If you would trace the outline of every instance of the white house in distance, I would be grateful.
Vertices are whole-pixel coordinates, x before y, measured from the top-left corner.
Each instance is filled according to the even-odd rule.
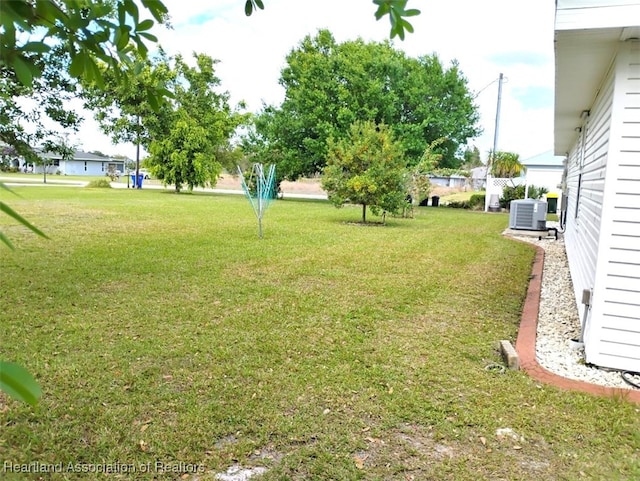
[[[76,151],[71,159],[63,159],[60,154],[47,152],[40,154],[49,160],[47,167],[47,174],[54,174],[58,172],[63,175],[77,175],[100,176],[108,175],[106,172],[119,170],[120,172],[124,172],[124,159],[116,159],[114,158],[81,151]],[[27,168],[36,173],[42,173],[44,168],[42,164],[33,166],[25,165],[21,168]]]
[[[577,305],[582,320],[586,362],[605,367],[640,372],[640,0],[556,0],[555,59],[556,64],[554,154],[566,156],[566,191],[567,195],[565,243]]]
[[[552,197],[559,202],[561,198],[562,192],[561,186],[564,168],[564,156],[555,156],[551,150],[520,161],[526,168],[525,177],[527,186],[545,187],[547,191],[547,202]],[[562,209],[558,202],[555,209]]]

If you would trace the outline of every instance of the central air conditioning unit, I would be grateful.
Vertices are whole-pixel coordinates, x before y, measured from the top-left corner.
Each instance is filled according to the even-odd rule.
[[[510,229],[533,230],[539,231],[546,230],[547,202],[531,199],[524,199],[522,200],[512,200],[510,203],[510,212],[509,225]]]

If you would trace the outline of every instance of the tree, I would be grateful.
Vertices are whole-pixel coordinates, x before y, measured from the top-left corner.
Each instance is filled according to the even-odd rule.
[[[166,136],[169,132],[167,121],[171,107],[167,101],[153,107],[148,101],[148,92],[157,91],[171,98],[172,94],[166,87],[175,80],[176,74],[172,69],[168,57],[161,48],[156,55],[144,58],[139,55],[136,61],[138,68],[126,75],[112,71],[107,64],[100,64],[102,86],[96,82],[85,83],[82,94],[86,108],[94,112],[94,116],[102,131],[111,137],[112,143],[129,142],[136,145],[135,174],[138,178],[140,165],[140,145],[148,150],[151,139],[151,132],[154,131],[156,136]]]
[[[360,39],[338,44],[328,30],[320,30],[315,37],[307,36],[287,57],[287,64],[281,73],[280,83],[285,89],[285,98],[280,107],[266,106],[255,122],[254,149],[260,157],[274,157],[274,152],[278,152],[278,170],[280,177],[291,180],[320,173],[326,162],[328,137],[340,138],[348,135],[350,125],[356,121],[371,121],[388,125],[402,144],[409,165],[415,165],[431,142],[440,138],[446,139],[438,145],[438,153],[442,154],[441,167],[458,167],[460,162],[456,157],[458,147],[480,132],[476,125],[479,117],[465,80],[454,61],[449,69],[445,69],[436,56],[410,58],[387,43],[367,43]]]
[[[75,0],[50,0],[46,1],[13,0],[0,2],[0,110],[0,140],[12,146],[29,161],[39,157],[32,147],[45,141],[54,142],[59,133],[44,126],[50,121],[64,129],[76,129],[80,119],[75,113],[67,109],[63,103],[77,93],[80,81],[102,85],[103,81],[99,63],[106,64],[117,76],[134,70],[136,57],[147,53],[146,41],[156,42],[157,38],[148,31],[154,26],[154,20],[142,18],[135,0],[119,0],[115,2],[79,2]],[[159,23],[166,21],[167,9],[160,0],[141,0],[144,7]],[[162,93],[149,92],[148,100],[156,105]],[[33,132],[27,133],[21,125],[26,122],[32,126]],[[36,100],[25,107],[20,98]]]
[[[362,205],[362,223],[366,222],[367,205],[376,216],[383,212],[399,213],[405,204],[406,193],[405,186],[405,164],[401,145],[394,139],[389,127],[383,124],[377,125],[372,122],[355,122],[351,127],[348,137],[340,139],[329,139],[327,166],[323,170],[322,186],[327,192],[330,201],[339,208],[348,202]]]
[[[484,165],[482,162],[480,152],[477,146],[474,145],[473,147],[467,147],[464,152],[463,157],[464,163],[463,161],[462,167],[467,170],[474,169],[472,168],[480,167]]]
[[[410,196],[411,201],[413,205],[419,205],[423,199],[428,198],[431,191],[431,182],[429,176],[438,165],[443,155],[435,152],[436,147],[447,139],[441,138],[432,142],[425,150],[420,160],[416,165],[409,168],[408,173],[407,190]]]
[[[454,60],[448,68],[444,68],[437,54],[407,60],[406,67],[400,76],[396,89],[399,94],[399,111],[393,119],[386,121],[394,126],[394,131],[397,137],[403,139],[409,162],[414,164],[430,143],[439,138],[446,139],[438,147],[437,152],[443,154],[438,165],[442,168],[459,168],[461,164],[458,153],[461,147],[467,143],[468,139],[478,136],[482,132],[478,126],[479,114],[472,95],[467,86],[467,79],[460,70],[458,63]]]
[[[519,161],[519,154],[501,151],[491,152],[489,156],[490,160],[490,175],[497,178],[512,178],[517,177],[526,171],[526,167]]]
[[[236,111],[232,111],[228,104],[228,93],[219,94],[214,90],[221,84],[214,70],[215,61],[205,54],[194,54],[197,67],[189,67],[180,56],[175,56],[171,87],[173,94],[173,101],[160,117],[153,115],[157,125],[150,127],[148,148],[151,155],[144,162],[164,184],[174,184],[178,193],[185,183],[190,190],[197,186],[214,185],[222,171],[221,161],[227,156],[230,149],[229,139],[238,126],[245,122],[246,116]]]

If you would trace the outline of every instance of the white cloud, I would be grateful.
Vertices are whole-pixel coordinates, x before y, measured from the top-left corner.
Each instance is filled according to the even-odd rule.
[[[413,56],[437,54],[445,64],[456,58],[472,90],[478,92],[503,73],[507,79],[503,86],[498,149],[517,152],[524,158],[552,149],[553,105],[548,101],[541,105],[522,105],[522,92],[531,87],[554,89],[553,43],[554,3],[519,0],[461,0],[431,1],[409,0],[409,7],[421,9],[421,16],[411,18],[416,33],[409,34],[404,41],[394,40],[394,46]],[[175,30],[157,30],[161,43],[170,54],[181,53],[188,58],[193,51],[206,53],[221,61],[216,68],[223,89],[229,91],[233,104],[245,99],[251,111],[259,110],[263,101],[271,104],[281,102],[284,93],[278,82],[280,71],[285,64],[285,57],[308,34],[314,35],[319,28],[328,28],[339,42],[360,37],[366,40],[384,41],[389,36],[389,23],[386,17],[377,23],[374,17],[375,5],[369,0],[265,0],[265,10],[255,12],[250,18],[244,15],[244,0],[220,0],[215,3],[183,0],[166,0]],[[493,145],[498,88],[495,82],[479,94],[477,98],[484,134],[474,141],[484,155]],[[96,134],[96,123],[84,127],[80,136],[86,148],[134,155],[134,146],[110,147],[108,141]]]

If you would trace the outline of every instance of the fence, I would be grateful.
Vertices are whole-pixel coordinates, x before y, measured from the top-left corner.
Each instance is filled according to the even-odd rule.
[[[524,185],[526,181],[526,177],[506,178],[494,178],[488,173],[486,184],[485,207],[485,211],[499,211],[500,207],[499,200],[503,193],[504,186],[510,186],[515,187],[520,185]]]

